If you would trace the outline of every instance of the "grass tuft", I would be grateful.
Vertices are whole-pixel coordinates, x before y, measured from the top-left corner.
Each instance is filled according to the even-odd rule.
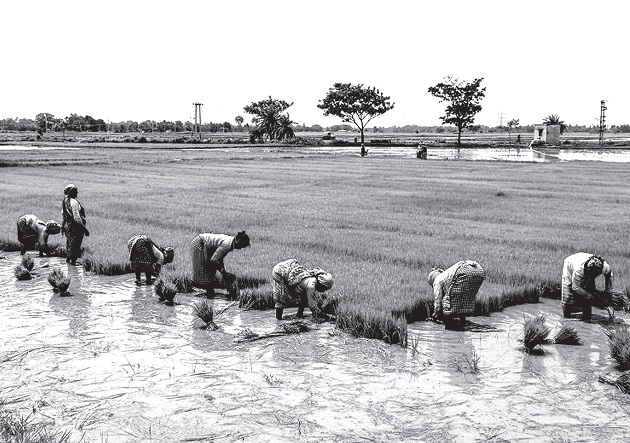
[[[171,282],[166,281],[161,277],[155,282],[155,292],[158,296],[160,301],[164,302],[165,304],[170,305],[174,304],[174,298],[178,291],[176,285]]]
[[[550,344],[548,337],[551,331],[549,327],[546,324],[546,318],[544,314],[540,313],[535,317],[526,319],[524,324],[523,343],[525,350],[529,353],[533,352],[536,347],[542,345]]]
[[[193,306],[193,314],[203,321],[205,325],[204,328],[206,329],[211,328],[209,329],[216,330],[220,328],[214,322],[215,313],[211,305],[208,300],[202,300],[197,302]]]
[[[66,295],[71,281],[70,277],[64,274],[60,266],[55,266],[50,272],[47,278],[48,282],[52,286],[54,291],[58,292],[62,295]]]
[[[580,340],[579,335],[573,326],[566,324],[562,324],[554,336],[553,342],[556,344],[573,345],[580,345]]]
[[[630,369],[630,329],[624,325],[618,325],[609,330],[605,331],[609,341],[610,355],[617,363],[617,367],[621,370],[626,370]]]

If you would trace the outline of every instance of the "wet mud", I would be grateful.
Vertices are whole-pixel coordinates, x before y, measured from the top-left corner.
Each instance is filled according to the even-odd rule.
[[[213,321],[221,328],[216,331],[202,329],[203,322],[194,316],[192,306],[203,297],[199,294],[177,294],[175,306],[161,304],[150,286],[135,286],[133,275],[105,277],[83,272],[80,266],[68,266],[59,258],[35,258],[34,280],[16,281],[12,267],[20,261],[17,253],[0,253],[0,298],[2,309],[0,317],[0,401],[8,409],[71,432],[73,441],[98,442],[316,442],[372,442],[564,442],[595,441],[626,442],[630,431],[630,397],[612,386],[598,382],[599,375],[615,371],[604,332],[612,324],[606,312],[595,309],[592,323],[570,320],[583,342],[580,346],[548,345],[540,356],[524,353],[520,341],[524,319],[544,311],[553,332],[562,321],[559,301],[543,299],[542,303],[511,307],[487,317],[472,317],[465,331],[446,331],[438,324],[421,322],[409,325],[410,344],[407,350],[374,340],[358,339],[339,331],[331,323],[311,324],[308,332],[245,342],[235,340],[245,328],[261,334],[275,330],[279,324],[272,311],[243,311],[232,305]],[[45,278],[53,265],[60,265],[72,278],[68,297],[54,292]],[[229,305],[225,299],[216,298],[211,301],[216,309]],[[627,322],[627,314],[616,313],[614,322]]]

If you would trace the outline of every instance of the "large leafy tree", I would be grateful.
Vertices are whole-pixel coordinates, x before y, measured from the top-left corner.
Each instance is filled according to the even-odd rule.
[[[353,85],[349,83],[336,83],[329,90],[325,98],[319,101],[318,107],[324,110],[324,116],[332,115],[339,117],[345,122],[354,124],[359,130],[361,135],[361,143],[364,143],[364,129],[371,120],[377,116],[381,115],[394,108],[394,103],[390,103],[390,97],[386,96],[374,87],[365,87],[361,84],[357,85]]]
[[[458,130],[458,136],[457,145],[461,144],[461,134],[463,129],[473,126],[475,115],[483,109],[480,104],[481,100],[485,95],[486,88],[481,86],[482,78],[477,78],[472,83],[467,83],[451,76],[446,76],[443,81],[434,86],[428,88],[428,92],[439,99],[440,101],[449,103],[445,111],[445,115],[440,118],[444,124],[452,124],[456,126]]]
[[[53,114],[47,113],[38,113],[35,117],[37,128],[43,132],[47,132],[57,122]]]
[[[269,99],[253,102],[249,105],[244,107],[244,112],[253,115],[252,121],[256,126],[257,134],[269,137],[270,140],[281,139],[288,137],[288,131],[284,130],[280,131],[282,127],[283,122],[290,121],[287,114],[283,113],[294,103],[289,103],[283,100],[273,99],[270,95]]]
[[[561,120],[559,115],[553,114],[551,114],[543,119],[543,123],[546,125],[559,125],[560,127],[560,134],[564,134],[565,131],[567,127],[565,123]]]

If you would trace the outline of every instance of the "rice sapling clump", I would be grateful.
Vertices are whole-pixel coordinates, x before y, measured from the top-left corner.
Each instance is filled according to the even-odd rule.
[[[173,305],[175,296],[177,292],[177,287],[172,283],[166,282],[161,278],[156,282],[155,291],[161,301],[168,305]]]
[[[546,316],[542,313],[533,318],[526,319],[524,325],[523,343],[526,351],[529,353],[533,352],[536,346],[550,344],[548,337],[551,331],[549,327],[546,324]]]
[[[617,362],[617,367],[621,370],[626,370],[630,369],[630,330],[626,325],[616,325],[613,329],[605,331],[609,341],[610,353],[611,357]]]
[[[574,327],[563,323],[555,334],[553,341],[555,344],[574,345],[580,345],[580,339],[578,334]]]
[[[14,274],[17,280],[29,280],[33,277],[32,276],[28,269],[21,264],[17,264],[14,268]]]
[[[27,253],[28,254],[23,255],[21,259],[21,265],[29,271],[29,272],[33,270],[35,264],[34,260],[31,255]]]
[[[201,327],[204,329],[216,330],[220,328],[214,322],[214,311],[210,304],[207,300],[201,300],[193,305],[193,313],[200,319],[204,322],[205,326]]]

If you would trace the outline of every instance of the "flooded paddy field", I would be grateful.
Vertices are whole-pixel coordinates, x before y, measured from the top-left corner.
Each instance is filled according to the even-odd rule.
[[[61,258],[35,258],[34,280],[17,282],[12,269],[19,260],[18,253],[3,253],[0,262],[0,299],[3,309],[0,324],[0,401],[11,411],[71,432],[71,441],[100,442],[367,442],[547,442],[626,441],[630,431],[630,396],[597,381],[600,374],[615,372],[604,331],[613,324],[605,311],[595,310],[592,323],[570,320],[582,340],[581,346],[549,345],[541,356],[523,353],[520,342],[524,319],[544,311],[553,331],[562,321],[559,301],[543,299],[541,303],[511,307],[487,317],[471,317],[466,332],[445,331],[441,325],[422,322],[409,325],[410,343],[407,349],[374,340],[358,339],[336,330],[333,323],[311,324],[309,332],[238,343],[238,335],[247,328],[262,334],[279,326],[271,311],[244,311],[233,305],[215,320],[221,329],[207,332],[192,312],[192,305],[203,298],[200,294],[178,294],[174,307],[159,303],[152,286],[135,286],[133,274],[109,277],[85,273],[80,266],[67,266]],[[51,266],[59,265],[72,279],[68,297],[55,294],[46,279]],[[628,322],[627,314],[617,313],[613,322]],[[227,306],[226,299],[212,299],[215,308]]]

